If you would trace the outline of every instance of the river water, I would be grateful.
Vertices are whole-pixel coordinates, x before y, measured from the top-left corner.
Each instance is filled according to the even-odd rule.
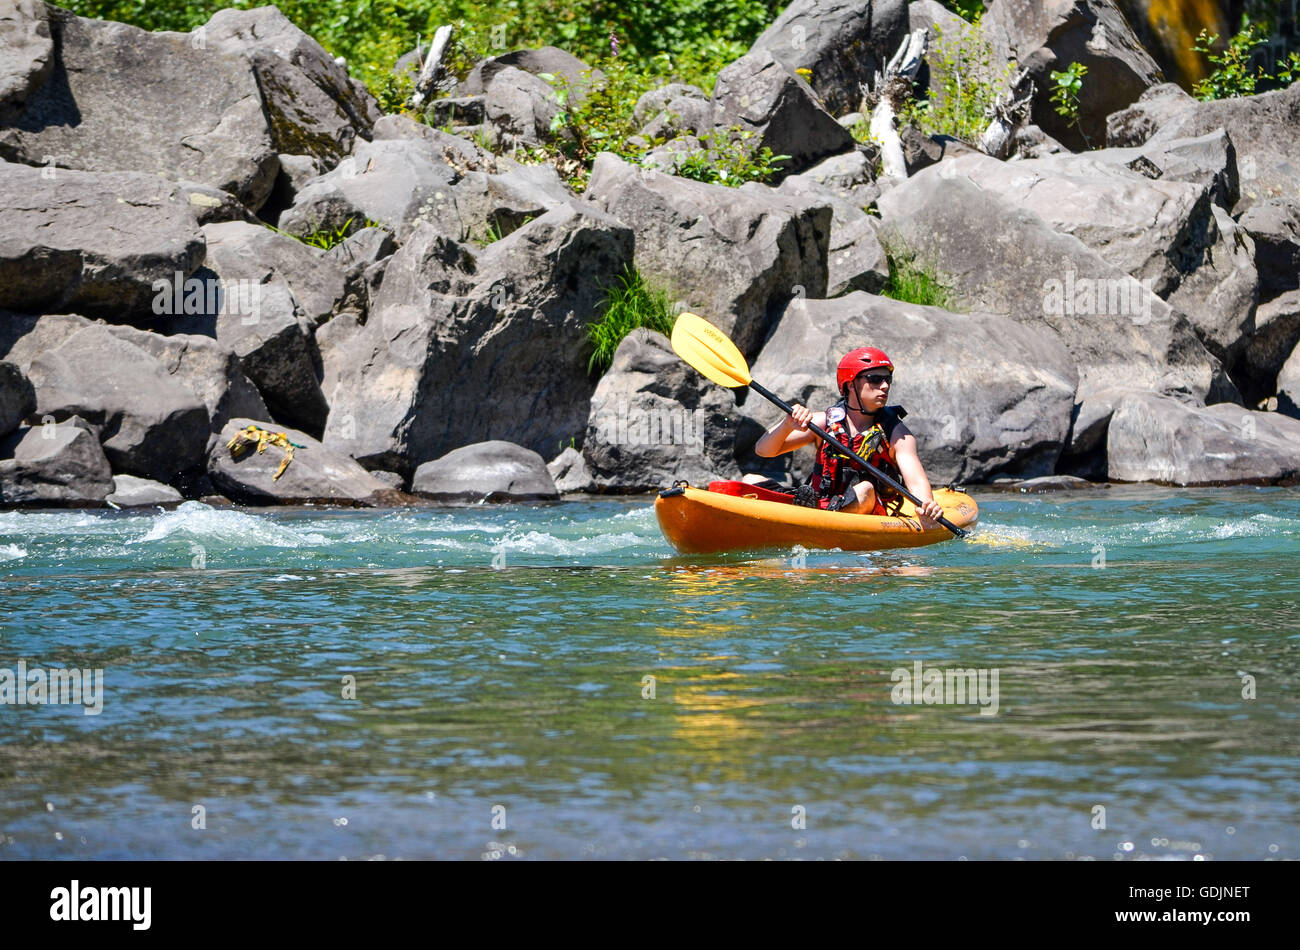
[[[99,705],[0,705],[0,858],[426,858],[512,860],[535,858],[1248,859],[1300,858],[1300,672],[1300,489],[1116,487],[1047,495],[977,492],[982,522],[970,540],[894,552],[676,556],[661,537],[647,498],[395,511],[223,509],[190,502],[171,512],[0,512],[0,669],[103,669]]]

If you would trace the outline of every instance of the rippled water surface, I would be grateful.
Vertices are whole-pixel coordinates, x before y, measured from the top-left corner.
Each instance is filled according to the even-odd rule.
[[[0,858],[785,858],[1299,858],[1300,490],[1116,488],[1042,496],[977,492],[982,522],[971,540],[894,552],[676,556],[662,539],[647,499],[409,511],[232,510],[187,503],[174,512],[0,512],[0,668],[103,668],[102,713],[88,717],[81,706],[0,705]],[[896,704],[894,672],[920,669],[997,672],[996,702]]]

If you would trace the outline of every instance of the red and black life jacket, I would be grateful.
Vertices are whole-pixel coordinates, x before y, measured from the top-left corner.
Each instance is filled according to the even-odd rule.
[[[903,481],[891,442],[893,433],[906,412],[901,406],[885,406],[876,416],[876,424],[850,438],[847,426],[845,402],[841,401],[826,412],[825,430],[875,467],[896,480]],[[875,514],[897,513],[903,499],[898,492],[857,466],[827,442],[822,441],[809,483],[817,494],[820,507],[825,508],[834,497],[841,495],[860,480],[869,479],[876,489]]]

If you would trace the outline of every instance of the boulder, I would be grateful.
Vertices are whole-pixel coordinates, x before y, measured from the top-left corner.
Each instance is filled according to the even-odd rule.
[[[997,0],[988,7],[981,24],[994,52],[994,61],[1017,61],[1035,83],[1035,94],[1031,104],[1030,121],[1072,149],[1097,148],[1106,142],[1108,116],[1134,103],[1148,89],[1164,80],[1158,65],[1143,48],[1113,0]],[[1088,67],[1079,95],[1079,125],[1057,113],[1051,99],[1051,71],[1064,71],[1073,61]]]
[[[68,314],[49,314],[42,316],[0,310],[0,358],[16,365],[24,375],[28,374],[32,360],[43,353],[56,347],[80,330],[92,325],[93,321],[80,316]]]
[[[710,100],[698,98],[692,95],[681,95],[670,100],[659,113],[641,127],[639,134],[645,141],[671,140],[683,135],[699,136],[712,130],[715,116],[714,107]]]
[[[100,507],[113,489],[113,479],[109,462],[93,433],[77,424],[80,420],[70,419],[61,424],[49,423],[36,426],[25,426],[0,439],[0,507]]]
[[[479,251],[457,244],[421,222],[389,261],[365,325],[345,325],[321,338],[325,390],[331,407],[324,442],[372,467],[409,475],[420,465],[468,443],[478,433],[510,433],[511,441],[537,452],[551,452],[584,432],[593,385],[588,375],[587,323],[602,311],[607,289],[632,261],[632,230],[592,206],[577,202],[556,208]]]
[[[454,240],[487,242],[494,234],[507,234],[524,222],[573,199],[553,166],[522,166],[511,163],[497,175],[468,166],[477,157],[474,151],[456,154],[436,140],[402,137],[359,144],[356,154],[340,163],[332,172],[315,180],[299,193],[293,206],[283,213],[279,223],[284,231],[303,237],[320,228],[334,230],[350,223],[378,222],[402,240],[423,220]]]
[[[0,436],[6,436],[17,428],[20,422],[36,409],[35,393],[31,385],[17,365],[9,362],[0,362]]]
[[[110,506],[118,508],[141,507],[175,504],[179,504],[183,499],[179,491],[169,486],[158,482],[129,475],[117,475],[112,478],[113,490],[105,499]]]
[[[644,492],[667,487],[679,479],[701,486],[716,478],[739,477],[734,450],[736,431],[736,400],[731,392],[706,380],[675,355],[663,334],[644,329],[631,332],[617,347],[611,366],[602,378],[592,398],[582,453],[590,477],[602,492]]]
[[[1239,224],[1253,239],[1255,246],[1255,262],[1259,272],[1261,296],[1269,298],[1300,287],[1300,201],[1293,195],[1285,198],[1274,198],[1256,202],[1239,218]]]
[[[514,67],[505,67],[494,74],[485,89],[484,106],[486,121],[506,146],[540,146],[566,134],[566,130],[552,132],[551,125],[560,110],[555,89],[543,79]]]
[[[1222,208],[1231,211],[1240,198],[1240,181],[1235,147],[1224,129],[1218,129],[1197,137],[1167,139],[1152,141],[1131,147],[1110,147],[1089,152],[1088,157],[1102,162],[1120,165],[1151,179],[1184,182],[1209,186],[1211,199]]]
[[[208,454],[207,471],[213,485],[219,492],[238,503],[253,505],[289,504],[328,504],[367,507],[400,505],[403,497],[384,482],[372,476],[353,459],[322,444],[304,432],[279,427],[268,421],[239,418],[229,421]],[[270,444],[261,454],[254,446],[244,448],[237,457],[228,446],[229,442],[250,425],[285,435],[295,446],[293,458],[278,480],[274,476],[286,455],[282,448]]]
[[[630,165],[608,152],[596,158],[585,196],[590,203],[630,224],[636,231],[636,268],[646,280],[664,286],[691,311],[704,315],[732,339],[745,355],[753,356],[767,331],[773,311],[795,295],[824,296],[827,283],[827,257],[832,211],[827,205],[783,195],[762,186],[741,190],[687,180]]]
[[[334,60],[317,41],[294,25],[273,5],[250,10],[222,9],[192,35],[202,38],[207,46],[228,54],[246,57],[257,77],[269,123],[273,147],[277,152],[313,156],[331,166],[351,151],[357,139],[369,139],[371,127],[381,114],[380,106],[364,85],[352,81],[345,66]]]
[[[134,173],[94,173],[34,168],[0,161],[0,308],[39,313],[66,309],[119,321],[148,319],[158,280],[170,280],[177,271],[189,276],[203,261],[204,241],[188,201],[179,187],[153,175]]]
[[[346,290],[346,272],[321,251],[257,225],[231,222],[204,226],[208,247],[208,264],[195,275],[194,281],[202,290],[203,304],[194,312],[168,316],[156,325],[166,333],[197,334],[211,337],[238,355],[244,373],[256,386],[271,416],[282,424],[293,424],[309,432],[322,433],[329,408],[320,387],[319,356],[313,334],[314,324],[329,319]]]
[[[430,123],[439,127],[448,125],[459,126],[479,126],[486,121],[485,96],[474,96],[454,97],[435,99],[429,104],[426,116]]]
[[[497,75],[507,68],[513,68],[534,76],[546,74],[563,79],[580,99],[586,87],[592,80],[599,81],[605,76],[599,68],[594,70],[588,64],[564,50],[551,46],[545,46],[535,50],[529,49],[518,50],[482,60],[474,67],[457,90],[462,95],[479,95],[484,93]]]
[[[944,6],[936,0],[912,0],[907,6],[907,32],[911,33],[919,29],[927,29],[928,48],[933,50],[939,41],[958,37],[972,26],[964,19]]]
[[[714,124],[724,130],[736,126],[752,135],[747,144],[754,149],[770,148],[773,154],[791,156],[781,162],[775,181],[788,174],[804,171],[827,157],[855,149],[855,139],[821,105],[812,89],[792,67],[774,58],[771,52],[760,48],[727,66],[719,73],[713,92]]]
[[[1231,367],[1231,371],[1247,405],[1255,405],[1279,392],[1278,377],[1284,365],[1300,341],[1300,290],[1292,290],[1259,306],[1256,312],[1253,329],[1243,350]]]
[[[965,175],[982,188],[1038,215],[1058,232],[1074,236],[1186,315],[1209,350],[1225,361],[1243,347],[1258,297],[1258,282],[1250,242],[1223,208],[1212,201],[1212,175],[1197,183],[1147,175],[1100,153],[1068,154],[1007,164],[983,155],[971,154],[955,159],[945,173]]]
[[[638,127],[642,127],[665,111],[671,111],[672,104],[680,100],[689,100],[705,104],[711,102],[708,93],[696,86],[683,83],[671,83],[648,90],[639,97],[633,109],[632,124]]]
[[[38,413],[63,419],[76,414],[101,430],[104,452],[115,471],[170,483],[201,461],[208,440],[209,418],[206,406],[192,390],[172,376],[161,362],[150,353],[116,336],[111,328],[96,324],[79,330],[54,349],[38,355],[30,364],[29,376],[36,393]]]
[[[944,175],[968,159],[958,159],[926,170],[880,196],[881,236],[886,246],[915,256],[947,282],[959,308],[1007,315],[1018,322],[1048,327],[1060,336],[1079,369],[1079,399],[1114,388],[1146,388],[1153,392],[1182,393],[1199,400],[1234,398],[1237,394],[1218,360],[1206,350],[1185,318],[1134,279],[1071,234],[1061,234],[1034,211],[1013,205],[961,174]]]
[[[414,472],[411,492],[441,501],[475,501],[504,502],[557,499],[560,495],[543,459],[538,453],[507,441],[491,440],[458,448],[435,460],[423,463]]]
[[[838,401],[834,369],[845,352],[865,344],[882,348],[896,364],[895,380],[888,401],[908,409],[907,424],[918,440],[920,455],[933,484],[988,481],[997,475],[1035,476],[1052,474],[1069,429],[1077,381],[1074,363],[1062,342],[1049,330],[988,313],[954,313],[862,293],[853,293],[833,300],[799,299],[788,304],[753,367],[753,376],[782,397],[822,411]],[[748,424],[737,447],[747,451],[760,434],[780,419],[780,409],[751,398],[744,405]],[[801,478],[811,472],[812,452],[783,456],[795,466],[792,473]]]
[[[1133,393],[1119,403],[1109,424],[1107,456],[1109,478],[1122,481],[1151,481],[1182,486],[1245,483],[1292,483],[1300,478],[1300,421],[1276,413],[1254,412],[1229,403],[1205,407],[1158,395]]]
[[[1241,199],[1234,211],[1238,214],[1253,203],[1275,197],[1295,196],[1300,190],[1300,163],[1295,160],[1291,144],[1300,128],[1300,82],[1283,89],[1250,96],[1203,102],[1196,100],[1177,86],[1166,84],[1149,89],[1134,106],[1109,117],[1106,144],[1118,146],[1154,144],[1226,130],[1236,150],[1240,181]]]
[[[1277,395],[1279,411],[1296,419],[1300,419],[1300,345],[1295,350],[1283,366],[1277,380]]]
[[[190,34],[150,32],[126,24],[78,17],[56,6],[43,5],[53,43],[53,67],[28,73],[21,111],[0,129],[0,158],[13,162],[98,172],[132,171],[203,183],[234,194],[253,211],[259,209],[269,194],[276,174],[276,155],[256,75],[247,58],[210,48]],[[19,30],[31,33],[33,10],[40,20],[42,4],[17,6]],[[104,193],[135,196],[134,189],[103,185]],[[148,227],[128,229],[147,237]]]
[[[905,0],[794,0],[752,45],[750,54],[767,53],[792,69],[810,69],[810,85],[832,113],[839,114],[858,108],[861,97],[858,84],[871,81],[877,71],[882,71],[908,33],[908,5]]]
[[[195,394],[203,403],[208,412],[210,432],[219,432],[230,418],[244,416],[264,419],[268,414],[265,404],[255,385],[248,377],[238,356],[233,350],[206,336],[186,334],[165,335],[117,325],[108,329],[114,336],[138,347],[156,358],[171,376]]]
[[[591,476],[581,452],[573,446],[563,448],[560,454],[547,465],[547,469],[553,479],[557,491],[563,494],[574,493],[589,493],[598,491],[599,487]]]
[[[21,113],[27,99],[47,81],[54,66],[54,48],[45,5],[37,0],[13,0],[0,9],[0,123],[9,124]]]

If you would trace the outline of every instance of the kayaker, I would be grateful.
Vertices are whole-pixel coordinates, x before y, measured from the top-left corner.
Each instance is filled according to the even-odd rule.
[[[799,404],[792,406],[793,411],[764,434],[754,447],[760,457],[775,457],[807,445],[818,445],[818,457],[808,483],[795,490],[796,503],[851,513],[886,514],[896,511],[902,497],[886,485],[875,485],[871,476],[809,430],[809,423],[817,424],[879,469],[898,480],[923,502],[917,513],[931,520],[943,515],[941,507],[934,501],[931,486],[917,452],[916,439],[902,420],[907,412],[901,407],[887,405],[894,366],[884,351],[868,346],[851,351],[839,362],[836,379],[842,400],[825,412],[814,412]]]

